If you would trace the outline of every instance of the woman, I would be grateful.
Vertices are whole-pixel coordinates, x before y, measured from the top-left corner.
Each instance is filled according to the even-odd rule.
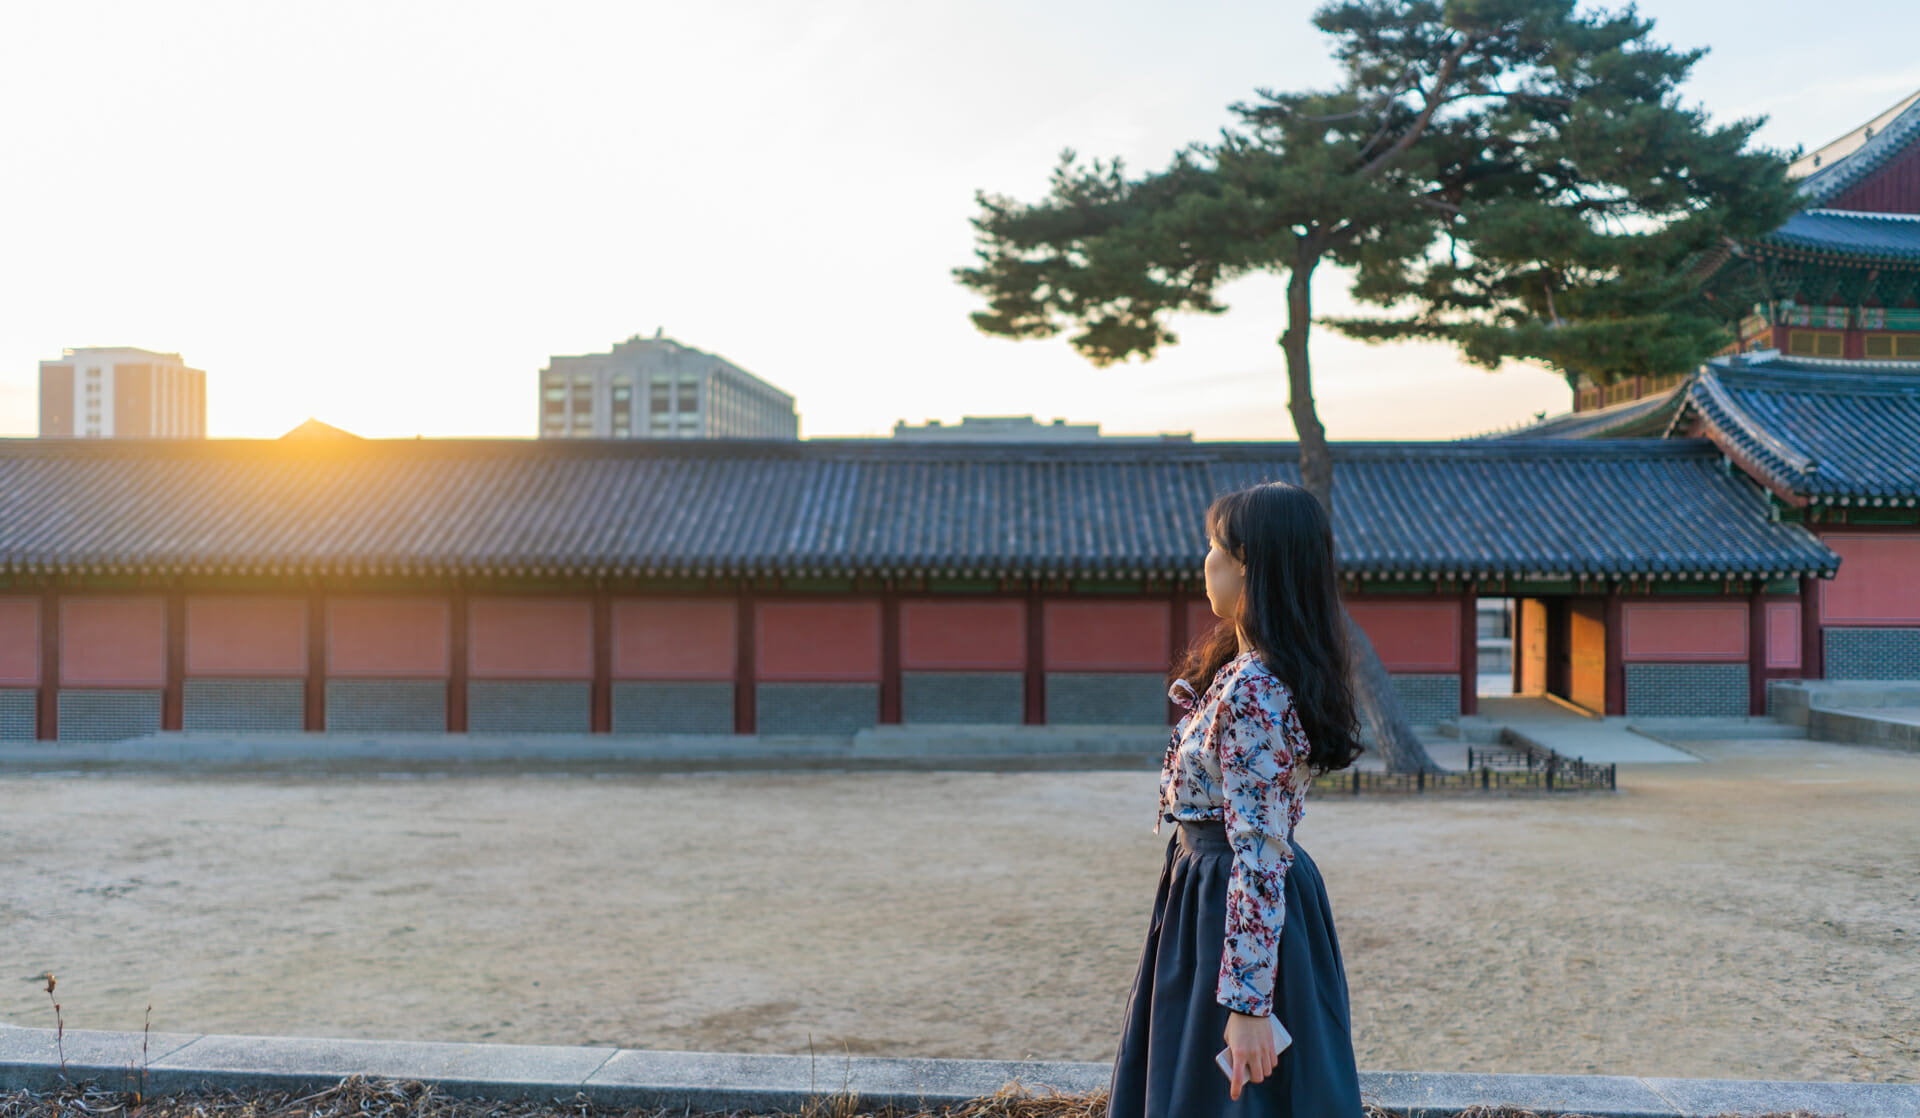
[[[1207,510],[1206,592],[1220,623],[1170,673],[1170,695],[1188,710],[1173,730],[1160,777],[1159,819],[1174,822],[1144,950],[1128,1002],[1111,1082],[1108,1118],[1211,1118],[1222,1115],[1358,1118],[1362,1111],[1351,1040],[1348,990],[1327,899],[1317,867],[1292,840],[1312,774],[1344,769],[1359,751],[1329,524],[1319,501],[1298,485],[1265,483],[1220,496]],[[1269,1014],[1277,1018],[1292,1040],[1277,1056]],[[1231,1080],[1214,1061],[1223,1045],[1231,1052]]]

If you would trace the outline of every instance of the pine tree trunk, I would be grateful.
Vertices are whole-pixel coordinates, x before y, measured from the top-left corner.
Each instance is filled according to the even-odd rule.
[[[1311,390],[1308,338],[1311,317],[1310,282],[1321,252],[1317,233],[1299,238],[1296,258],[1290,271],[1288,295],[1289,323],[1280,340],[1286,359],[1289,382],[1289,408],[1299,439],[1302,483],[1325,508],[1330,525],[1333,519],[1333,470],[1323,425],[1319,422]],[[1441,771],[1412,731],[1399,705],[1388,674],[1366,634],[1343,608],[1350,643],[1350,667],[1356,702],[1363,713],[1389,772],[1401,773]]]

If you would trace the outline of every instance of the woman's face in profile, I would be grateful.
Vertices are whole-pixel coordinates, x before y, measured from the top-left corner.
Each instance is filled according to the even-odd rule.
[[[1244,580],[1245,566],[1227,552],[1218,540],[1209,535],[1209,549],[1204,566],[1206,592],[1215,615],[1227,621],[1236,621]]]

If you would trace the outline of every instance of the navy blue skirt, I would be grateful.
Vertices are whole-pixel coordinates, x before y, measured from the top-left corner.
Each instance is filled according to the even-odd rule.
[[[1348,990],[1329,904],[1317,866],[1299,845],[1284,881],[1285,904],[1274,993],[1274,1011],[1293,1039],[1263,1083],[1244,1082],[1238,1102],[1229,1099],[1229,1081],[1216,1064],[1230,1011],[1216,1000],[1218,974],[1224,949],[1227,887],[1233,859],[1223,822],[1180,823],[1170,839],[1143,953],[1127,1004],[1111,1081],[1107,1118],[1255,1118],[1360,1118],[1362,1107],[1352,1043]]]

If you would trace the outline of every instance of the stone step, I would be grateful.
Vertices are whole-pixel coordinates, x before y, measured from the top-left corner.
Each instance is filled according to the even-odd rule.
[[[1777,680],[1768,684],[1770,706],[1776,719],[1801,726],[1807,726],[1811,707],[1854,710],[1884,707],[1920,707],[1920,680]]]
[[[1834,708],[1814,706],[1808,709],[1808,735],[1817,740],[1836,743],[1880,746],[1920,753],[1920,706],[1904,707]]]

